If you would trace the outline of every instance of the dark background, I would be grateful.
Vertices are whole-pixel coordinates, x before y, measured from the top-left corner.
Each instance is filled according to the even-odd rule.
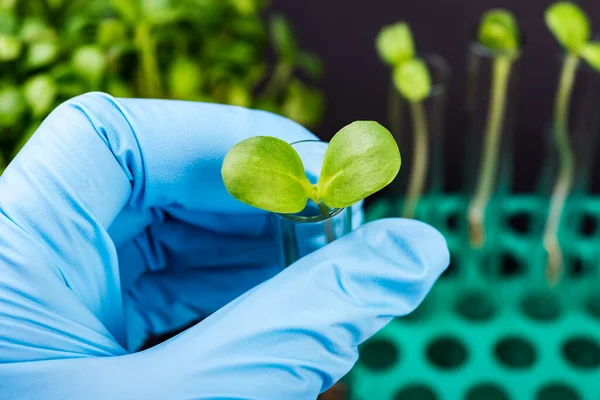
[[[482,12],[495,7],[507,8],[514,13],[527,38],[527,44],[522,60],[517,125],[515,139],[516,152],[514,190],[519,192],[532,190],[536,184],[545,155],[547,137],[545,130],[552,117],[553,99],[560,67],[558,45],[545,26],[543,18],[545,8],[554,2],[546,0],[367,0],[273,0],[273,7],[284,12],[292,22],[302,46],[317,53],[323,61],[326,73],[321,84],[326,93],[328,102],[325,120],[316,133],[326,140],[350,121],[373,118],[386,126],[386,91],[389,80],[389,71],[378,58],[374,46],[374,40],[381,26],[405,19],[411,26],[419,53],[437,53],[444,57],[452,67],[445,132],[446,185],[449,190],[457,190],[460,180],[461,166],[465,145],[463,114],[467,52],[467,45],[470,34],[477,25]],[[577,3],[587,11],[595,33],[600,33],[600,0],[581,0]],[[600,177],[592,175],[597,186]]]

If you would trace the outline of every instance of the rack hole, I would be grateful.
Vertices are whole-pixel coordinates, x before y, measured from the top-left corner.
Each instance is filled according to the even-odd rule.
[[[557,319],[561,313],[560,307],[557,298],[549,293],[543,292],[539,292],[528,295],[521,300],[521,308],[525,315],[532,319],[543,322],[552,321]]]
[[[456,311],[464,318],[471,321],[483,321],[491,319],[495,313],[494,306],[490,298],[480,291],[473,291],[466,294],[457,302]]]
[[[572,366],[584,369],[592,369],[600,366],[600,346],[590,338],[582,337],[576,337],[568,340],[562,345],[562,352],[563,356]]]
[[[362,345],[359,352],[361,363],[371,370],[384,370],[390,368],[396,363],[397,363],[400,355],[397,347],[391,342],[385,339],[372,339]]]
[[[582,217],[580,221],[580,228],[579,230],[581,235],[587,237],[593,236],[597,232],[598,226],[598,221],[595,217],[590,214],[586,213]]]
[[[500,275],[505,278],[513,278],[523,274],[524,272],[524,268],[522,264],[511,254],[506,253],[502,255],[501,260],[500,271]]]
[[[449,231],[456,231],[458,228],[459,223],[458,225],[459,218],[458,214],[454,213],[447,216],[446,221],[446,225]]]
[[[573,257],[570,262],[568,271],[570,276],[574,278],[583,278],[591,272],[589,268],[585,264],[585,263],[581,257]]]
[[[484,383],[473,387],[469,390],[466,396],[466,400],[510,400],[505,391],[498,386],[494,384]]]
[[[462,365],[467,360],[467,349],[458,339],[451,337],[442,337],[437,339],[436,339],[429,344],[427,348],[427,357],[431,363],[443,369],[455,369]]]
[[[530,229],[531,217],[529,213],[524,212],[520,212],[514,214],[508,218],[508,223],[512,230],[517,233],[524,234],[528,233]]]
[[[495,347],[495,356],[502,364],[510,368],[519,369],[530,367],[535,362],[536,354],[534,347],[527,341],[518,337],[507,337],[498,342]]]
[[[436,394],[432,389],[427,386],[420,384],[413,384],[402,389],[397,392],[394,397],[394,400],[436,400],[439,398]]]
[[[595,318],[599,320],[600,320],[600,296],[593,296],[587,301],[586,308],[587,310],[590,315]]]
[[[539,390],[537,394],[537,400],[580,400],[580,396],[575,390],[568,386],[564,384],[558,383],[555,383],[546,385]]]

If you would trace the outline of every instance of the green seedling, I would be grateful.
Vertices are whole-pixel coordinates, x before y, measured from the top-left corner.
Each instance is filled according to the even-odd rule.
[[[395,24],[383,27],[377,37],[376,42],[376,48],[381,59],[387,64],[393,67],[410,60],[415,56],[415,52],[414,45],[410,28],[408,24],[404,22],[400,22]]]
[[[27,138],[25,132],[46,116],[56,106],[68,99],[89,91],[104,91],[117,97],[154,97],[229,104],[268,110],[291,118],[310,128],[317,125],[323,114],[322,93],[313,86],[321,71],[321,64],[316,57],[299,46],[289,25],[282,16],[276,15],[272,26],[264,22],[268,0],[108,0],[99,2],[52,0],[0,0],[0,101],[5,107],[0,110],[0,131],[2,135],[2,151],[9,159]],[[269,44],[276,48],[277,64],[287,64],[275,69],[283,72],[273,75],[267,51]],[[265,98],[260,89],[274,87],[274,96]],[[297,72],[303,72],[302,81],[297,80]]]
[[[376,40],[376,48],[381,59],[393,69],[392,78],[395,89],[409,103],[413,127],[413,160],[406,199],[404,203],[403,216],[407,218],[412,218],[424,189],[427,172],[428,156],[428,126],[423,102],[431,93],[431,79],[426,63],[415,56],[414,44],[410,28],[405,22],[399,22],[382,28]],[[393,100],[397,94],[393,93],[393,97],[390,101],[390,118],[395,131],[399,129],[399,109]]]
[[[555,284],[559,279],[562,272],[563,257],[561,248],[558,238],[558,232],[565,203],[571,190],[575,171],[575,164],[572,144],[569,135],[569,110],[572,92],[580,59],[587,61],[591,67],[600,72],[600,43],[590,41],[591,27],[585,12],[572,2],[559,2],[550,6],[545,12],[545,22],[549,29],[566,53],[555,99],[553,128],[555,144],[559,155],[559,172],[553,190],[550,206],[543,237],[544,246],[548,254],[547,275],[550,284]]]
[[[226,188],[233,197],[251,206],[276,213],[291,214],[303,211],[310,200],[323,209],[348,207],[385,187],[396,177],[401,165],[400,153],[395,140],[387,129],[374,121],[356,121],[337,132],[328,145],[324,157],[319,180],[315,183],[311,183],[306,175],[305,168],[299,155],[291,145],[280,139],[267,136],[252,137],[237,144],[227,153],[222,166],[222,177]]]
[[[494,9],[485,13],[482,17],[478,32],[478,42],[493,56],[491,91],[478,179],[474,195],[469,206],[468,215],[470,230],[470,242],[473,247],[483,247],[485,240],[485,231],[484,222],[486,209],[493,192],[496,173],[498,164],[499,146],[501,139],[506,108],[506,97],[512,64],[519,55],[520,47],[518,26],[514,17],[510,12],[500,9]]]

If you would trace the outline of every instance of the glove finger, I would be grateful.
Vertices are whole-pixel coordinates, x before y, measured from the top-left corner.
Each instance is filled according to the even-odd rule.
[[[431,227],[416,221],[389,219],[370,223],[299,261],[273,278],[256,287],[218,311],[199,324],[159,347],[161,352],[178,354],[178,364],[188,366],[201,386],[190,388],[186,395],[193,397],[201,392],[205,398],[247,398],[258,399],[275,398],[298,399],[314,398],[347,373],[357,359],[357,346],[387,324],[393,317],[405,315],[417,307],[449,262],[449,255],[444,238]],[[230,382],[238,382],[243,378],[243,385],[232,386]]]

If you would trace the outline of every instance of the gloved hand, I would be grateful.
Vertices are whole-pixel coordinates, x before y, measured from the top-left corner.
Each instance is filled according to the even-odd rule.
[[[96,92],[72,99],[54,110],[0,178],[0,399],[176,400],[181,399],[313,399],[348,372],[357,358],[357,346],[397,316],[412,312],[450,261],[444,238],[430,227],[415,221],[391,219],[372,222],[313,253],[283,271],[276,266],[274,238],[269,233],[268,214],[239,203],[224,190],[220,174],[221,160],[232,145],[252,135],[273,135],[290,142],[315,137],[296,124],[272,114],[227,106],[164,100],[117,99]],[[166,331],[203,316],[209,317],[166,342],[136,353],[148,333]]]

